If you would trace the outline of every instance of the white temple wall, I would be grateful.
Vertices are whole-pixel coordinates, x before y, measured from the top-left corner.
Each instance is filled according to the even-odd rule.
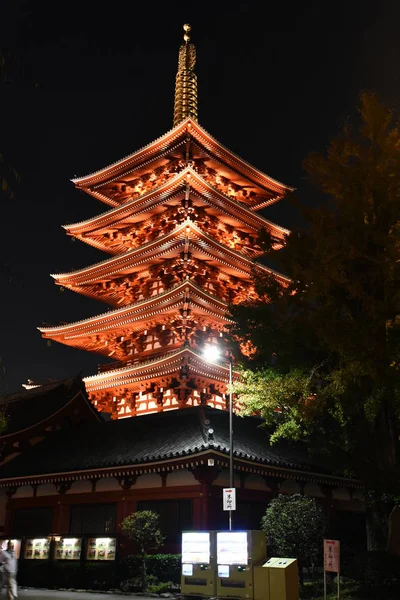
[[[306,483],[304,487],[304,495],[306,495],[317,498],[324,498],[325,496],[321,488],[318,484],[312,483]]]
[[[162,480],[160,474],[154,473],[149,474],[145,474],[138,476],[138,478],[132,489],[155,488],[161,488],[162,484]],[[167,480],[168,482],[168,477]]]
[[[341,500],[350,500],[350,491],[344,488],[334,488],[332,491],[332,499]]]
[[[294,480],[288,479],[289,480],[284,480],[281,484],[279,489],[279,493],[294,494],[300,494],[301,492],[301,488],[299,483]]]
[[[214,480],[213,485],[216,485],[225,487],[229,487],[230,483],[229,482],[230,475],[229,474],[229,469],[223,469],[218,475],[216,479]],[[239,488],[240,486],[240,477],[235,472],[234,474],[234,487]]]
[[[17,488],[16,492],[13,497],[18,498],[33,497],[33,487],[30,485],[25,485],[27,486],[22,486]]]
[[[121,487],[118,482],[116,478],[112,477],[108,477],[110,478],[105,478],[101,479],[96,482],[96,492],[113,491],[120,491]]]
[[[67,489],[67,494],[87,493],[92,491],[92,485],[90,481],[86,480],[80,480],[72,483],[71,487],[68,491]]]
[[[38,486],[37,492],[37,496],[50,496],[57,495],[58,493],[55,485],[51,483],[46,483],[48,484],[42,484]]]
[[[166,487],[189,485],[194,485],[198,484],[198,482],[190,471],[186,470],[181,470],[175,471],[169,473],[166,480]]]
[[[259,490],[266,491],[271,491],[271,489],[267,484],[264,478],[259,475],[251,474],[250,474],[246,476],[244,485],[245,489]]]

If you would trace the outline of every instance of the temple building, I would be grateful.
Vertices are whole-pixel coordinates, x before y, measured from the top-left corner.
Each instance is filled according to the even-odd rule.
[[[223,355],[229,350],[225,337],[230,306],[254,295],[253,272],[270,273],[285,285],[288,278],[262,264],[257,232],[266,228],[280,249],[288,232],[259,213],[281,199],[291,189],[261,172],[223,146],[200,126],[197,119],[197,89],[194,48],[189,39],[190,26],[185,26],[185,38],[180,50],[175,96],[173,129],[135,153],[99,171],[73,180],[75,186],[107,205],[107,209],[97,217],[65,227],[67,234],[108,253],[108,259],[73,272],[52,275],[58,285],[105,302],[111,309],[78,322],[60,326],[41,328],[42,337],[109,357],[114,363],[104,365],[98,374],[83,378],[80,373],[66,380],[39,385],[29,382],[23,391],[0,398],[0,409],[7,418],[7,429],[0,433],[0,539],[13,539],[20,545],[19,584],[68,587],[90,587],[97,576],[93,566],[101,566],[101,577],[109,577],[109,587],[115,586],[118,558],[131,551],[119,525],[126,516],[138,510],[155,510],[160,516],[160,526],[167,539],[161,551],[180,553],[182,530],[215,530],[228,528],[228,514],[223,509],[223,489],[231,486],[231,473],[238,500],[233,517],[233,529],[258,529],[268,502],[279,493],[303,493],[314,497],[330,516],[330,535],[335,539],[354,538],[364,526],[361,482],[332,469],[323,457],[309,457],[306,443],[281,442],[273,447],[259,417],[243,417],[226,410],[232,362]],[[203,354],[206,346],[219,347],[221,359],[208,362]],[[65,560],[71,561],[71,569],[65,569]]]
[[[107,253],[109,257],[96,264],[70,272],[52,275],[57,285],[102,301],[113,309],[67,325],[40,328],[43,337],[74,347],[101,354],[116,361],[100,367],[97,374],[85,378],[85,384],[91,401],[99,411],[110,413],[114,419],[198,405],[208,405],[221,409],[225,409],[229,375],[224,336],[229,304],[239,303],[253,296],[252,269],[272,273],[285,285],[287,278],[256,261],[263,251],[257,244],[258,231],[266,228],[280,249],[287,230],[260,215],[260,211],[277,202],[291,189],[255,168],[223,146],[198,124],[197,78],[194,71],[196,56],[195,46],[190,42],[190,25],[185,25],[184,43],[180,46],[175,95],[173,129],[136,152],[92,174],[74,179],[75,186],[106,205],[108,210],[85,221],[64,226],[67,234]],[[222,360],[209,363],[202,354],[208,345],[220,346]]]

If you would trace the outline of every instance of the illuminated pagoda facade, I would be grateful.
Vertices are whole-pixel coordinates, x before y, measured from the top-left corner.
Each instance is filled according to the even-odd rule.
[[[260,215],[259,211],[278,201],[291,189],[256,169],[227,149],[198,124],[197,83],[195,72],[196,50],[189,37],[190,27],[185,25],[184,43],[180,47],[176,81],[173,128],[163,136],[127,157],[92,174],[72,180],[76,187],[91,195],[107,206],[99,216],[64,227],[68,234],[107,253],[109,257],[96,264],[72,272],[52,275],[58,285],[106,303],[111,309],[81,321],[61,326],[40,328],[43,337],[71,346],[106,356],[116,362],[100,366],[98,374],[84,379],[91,402],[101,411],[110,413],[114,419],[204,404],[221,409],[226,409],[229,384],[229,365],[222,360],[210,364],[202,355],[207,344],[218,344],[224,356],[224,330],[228,326],[228,305],[242,302],[255,294],[252,282],[253,268],[272,273],[285,284],[287,278],[256,262],[262,252],[257,243],[257,234],[263,228],[267,229],[280,248],[288,231]]]

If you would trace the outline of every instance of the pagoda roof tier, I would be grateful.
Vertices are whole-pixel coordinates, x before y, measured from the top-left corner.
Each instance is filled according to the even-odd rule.
[[[190,149],[191,162],[205,161],[208,169],[217,171],[219,176],[224,177],[234,185],[244,189],[243,202],[251,206],[267,205],[275,202],[294,189],[274,179],[254,167],[224,146],[191,118],[186,118],[175,127],[154,141],[124,158],[111,164],[104,168],[88,175],[72,179],[76,187],[112,206],[117,206],[131,198],[133,193],[142,193],[140,189],[135,192],[136,180],[144,176],[155,179],[154,170],[161,170],[167,165],[167,178],[172,174],[169,165],[174,168],[185,168],[186,162],[183,158]],[[181,165],[175,166],[175,161],[181,161]],[[131,189],[131,182],[135,184]]]
[[[108,356],[112,347],[114,357],[121,360],[125,358],[125,352],[121,349],[115,348],[115,338],[119,336],[127,336],[135,332],[142,331],[158,323],[168,326],[172,316],[177,314],[186,304],[190,303],[191,318],[201,325],[210,323],[221,328],[230,321],[227,317],[228,307],[226,303],[208,293],[191,281],[185,281],[162,293],[140,301],[130,306],[106,312],[90,318],[62,326],[38,328],[44,338],[48,338],[67,345],[103,354]],[[111,333],[114,338],[114,343],[110,344],[108,339]]]
[[[190,195],[196,199],[195,207],[205,208],[208,215],[219,218],[221,222],[247,232],[256,232],[265,227],[277,239],[282,240],[290,231],[255,213],[240,202],[222,193],[189,166],[160,186],[137,198],[128,201],[123,204],[97,216],[78,223],[64,226],[68,234],[78,237],[82,241],[101,249],[115,254],[123,252],[129,247],[130,237],[111,243],[106,234],[119,232],[137,223],[153,219],[155,215],[160,215],[171,207],[179,205],[187,192],[187,186],[190,186]]]
[[[191,252],[194,257],[205,260],[231,275],[250,280],[252,269],[255,267],[263,272],[272,274],[283,283],[288,283],[290,279],[274,270],[260,264],[255,264],[253,259],[248,257],[221,244],[204,232],[189,219],[187,219],[165,235],[126,253],[105,260],[91,266],[71,272],[51,275],[58,284],[92,296],[89,288],[86,292],[83,287],[107,281],[117,277],[142,271],[154,264],[160,264],[168,258],[176,257],[177,253],[184,252]]]
[[[229,364],[221,362],[209,362],[198,352],[184,346],[163,356],[146,361],[134,362],[130,365],[103,372],[96,375],[84,378],[86,389],[89,394],[101,390],[114,390],[116,394],[127,389],[131,391],[140,391],[143,383],[174,375],[178,377],[183,364],[189,364],[191,377],[198,377],[203,381],[218,382],[226,388],[229,383]],[[233,372],[234,381],[239,378],[239,373]]]

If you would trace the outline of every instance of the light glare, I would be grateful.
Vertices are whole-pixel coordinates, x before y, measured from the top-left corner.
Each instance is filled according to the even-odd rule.
[[[220,349],[215,345],[210,345],[212,344],[205,346],[203,354],[204,358],[209,362],[214,362],[218,360],[221,356],[221,354]]]

